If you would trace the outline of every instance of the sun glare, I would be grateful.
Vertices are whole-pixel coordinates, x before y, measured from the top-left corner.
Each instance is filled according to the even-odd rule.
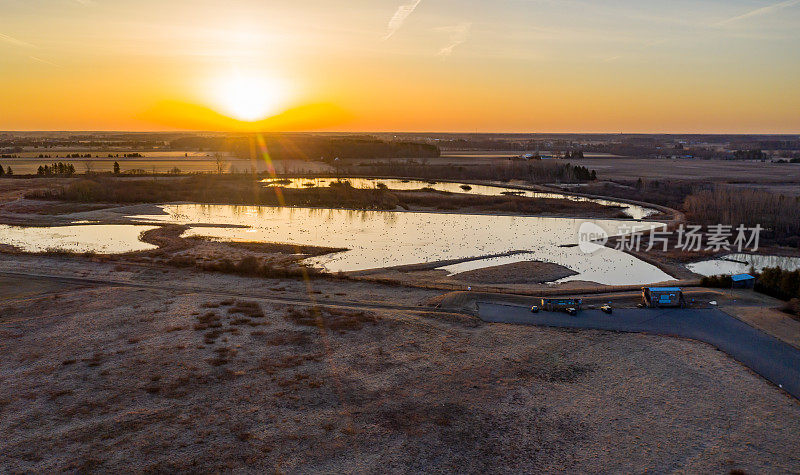
[[[287,94],[286,87],[279,81],[273,78],[263,77],[256,75],[246,75],[238,74],[222,80],[218,83],[217,100],[221,112],[234,118],[245,121],[256,121],[266,118],[279,112],[279,108],[284,105]]]

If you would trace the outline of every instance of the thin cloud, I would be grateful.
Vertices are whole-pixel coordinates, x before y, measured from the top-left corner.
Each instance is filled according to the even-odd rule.
[[[724,26],[736,22],[750,18],[769,14],[800,4],[800,0],[789,0],[753,10],[744,14],[726,19],[715,24],[714,26]]]
[[[401,5],[390,20],[387,26],[386,36],[384,36],[384,40],[387,40],[393,36],[402,26],[405,21],[414,11],[418,7],[422,0],[413,0],[408,3]]]
[[[84,6],[89,6],[96,5],[96,2],[93,0],[74,0],[78,3]]]
[[[51,66],[57,67],[61,67],[57,64],[40,58],[39,57],[30,55],[29,58],[30,59],[36,62]]]
[[[4,34],[0,33],[0,41],[2,41],[16,46],[23,47],[35,47],[34,45]]]
[[[448,32],[450,36],[448,44],[441,49],[438,53],[439,56],[447,57],[451,55],[456,47],[467,41],[472,24],[471,22],[464,22],[453,26],[440,28],[438,30]]]

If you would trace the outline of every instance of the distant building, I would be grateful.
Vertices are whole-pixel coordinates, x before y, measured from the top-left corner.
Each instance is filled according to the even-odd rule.
[[[674,307],[682,307],[684,304],[684,300],[681,288],[675,287],[646,287],[642,289],[642,294],[643,304],[647,307],[651,308]]]
[[[743,288],[750,289],[754,288],[756,282],[756,278],[754,276],[747,274],[732,275],[732,288]]]

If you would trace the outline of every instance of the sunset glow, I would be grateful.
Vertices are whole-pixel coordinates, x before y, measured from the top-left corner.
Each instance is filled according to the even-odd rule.
[[[254,121],[274,115],[279,112],[279,106],[287,100],[287,88],[278,81],[270,78],[238,73],[228,78],[220,80],[215,95],[215,100],[219,105],[221,112],[243,121]]]
[[[133,0],[98,1],[5,1],[0,26],[0,129],[154,130],[163,128],[168,115],[171,129],[195,129],[196,117],[178,119],[176,110],[156,119],[148,112],[168,101],[205,107],[231,118],[251,122],[311,104],[329,104],[344,113],[304,121],[307,130],[363,131],[616,132],[797,132],[800,128],[800,89],[794,84],[800,73],[800,3],[768,0],[709,0],[673,3],[624,0],[609,2],[531,0],[523,2],[356,0],[344,6],[319,0],[296,3],[237,0],[224,8],[213,2]]]

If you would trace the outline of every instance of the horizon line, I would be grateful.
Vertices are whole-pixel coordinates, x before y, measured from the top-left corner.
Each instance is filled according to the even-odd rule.
[[[106,129],[9,129],[0,130],[0,134],[21,133],[82,133],[86,134],[97,133],[153,134],[233,134],[240,135],[263,134],[381,134],[456,135],[678,135],[682,136],[689,135],[715,135],[720,136],[743,135],[755,136],[760,135],[785,136],[800,135],[800,131],[796,132],[649,132],[606,132],[602,131],[586,132],[577,131],[561,132],[540,132],[498,131],[489,132],[475,131],[406,131],[392,130],[378,131],[374,130],[354,131],[328,131],[324,130],[292,131],[234,131],[212,130],[140,130]]]

